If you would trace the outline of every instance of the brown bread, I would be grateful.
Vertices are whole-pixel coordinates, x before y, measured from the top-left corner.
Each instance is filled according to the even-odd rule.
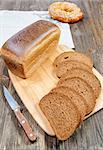
[[[91,68],[84,64],[76,61],[65,61],[60,63],[59,63],[57,67],[55,69],[56,74],[59,78],[68,71],[72,70],[73,69],[80,68],[86,70],[90,72],[92,72],[92,68]]]
[[[92,110],[93,112],[94,105],[95,107],[96,100],[94,96],[94,93],[92,89],[89,85],[89,84],[84,81],[83,79],[75,77],[76,78],[68,78],[61,80],[60,79],[57,86],[60,87],[58,86],[63,86],[71,88],[78,92],[85,100],[88,106],[87,110],[87,114],[89,114]]]
[[[78,93],[74,90],[70,88],[62,86],[58,87],[57,87],[52,90],[54,92],[61,93],[67,96],[68,96],[68,98],[75,104],[73,105],[77,105],[76,106],[78,110],[77,110],[81,117],[81,121],[83,121],[84,117],[86,114],[87,109],[87,105],[84,99],[81,95],[78,94],[80,93]]]
[[[27,78],[31,76],[36,69],[50,56],[55,49],[57,45],[59,40],[60,32],[59,27],[52,23],[48,21],[42,20],[40,20],[30,25],[19,32],[6,41],[4,45],[2,46],[1,53],[2,56],[5,61],[6,64],[11,71],[16,75],[23,78]]]
[[[88,83],[92,88],[94,92],[95,98],[98,98],[99,95],[101,90],[101,86],[100,82],[96,76],[92,73],[91,73],[86,70],[81,69],[77,68],[78,69],[74,69],[66,72],[61,78],[62,79],[70,78],[77,77],[81,78],[82,79]]]
[[[91,58],[84,54],[80,52],[74,51],[76,52],[68,51],[70,52],[65,52],[61,54],[55,59],[54,63],[54,67],[57,67],[59,63],[61,63],[65,61],[78,61],[78,62],[88,65],[91,69],[93,67],[93,63],[91,59]]]
[[[43,112],[47,118],[51,125],[56,135],[59,140],[65,140],[71,136],[73,134],[77,127],[80,119],[80,115],[79,117],[75,107],[71,101],[70,101],[68,97],[60,93],[54,92],[52,92],[42,98],[39,104],[40,107]]]

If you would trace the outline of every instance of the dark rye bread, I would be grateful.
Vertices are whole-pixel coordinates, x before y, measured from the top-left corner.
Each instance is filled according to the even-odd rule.
[[[72,101],[75,106],[76,104],[77,110],[78,108],[77,113],[78,111],[81,117],[81,121],[83,121],[84,117],[86,114],[87,109],[87,105],[83,97],[74,90],[70,88],[62,86],[58,87],[57,87],[52,90],[52,92],[62,93],[63,94],[67,96],[68,96],[68,98]]]
[[[62,79],[70,78],[77,77],[78,77],[86,81],[92,88],[93,89],[95,98],[98,98],[99,95],[101,90],[101,86],[100,82],[96,76],[92,73],[91,73],[86,70],[81,69],[79,68],[75,68],[77,69],[73,69],[71,70],[66,72],[61,78]]]
[[[95,105],[96,101],[94,95],[94,93],[92,89],[89,85],[89,84],[84,81],[83,79],[75,77],[76,78],[68,78],[61,80],[60,79],[57,85],[59,88],[59,86],[63,86],[71,88],[78,92],[85,100],[85,102],[86,102],[88,106],[87,109],[87,113],[85,114],[89,114],[93,109]]]
[[[43,112],[50,123],[56,135],[59,140],[65,140],[71,136],[73,134],[77,127],[80,119],[80,115],[79,117],[78,114],[76,110],[75,105],[70,101],[68,97],[60,93],[54,92],[52,92],[42,98],[39,104],[40,107]]]
[[[84,64],[76,61],[65,61],[60,63],[59,63],[57,67],[56,66],[55,71],[58,78],[59,76],[59,78],[68,71],[72,70],[73,69],[80,68],[86,70],[90,72],[92,72],[92,68],[91,68]]]
[[[68,51],[70,52],[65,52],[61,54],[57,57],[56,58],[54,62],[54,67],[57,67],[59,63],[69,60],[67,61],[77,61],[81,63],[83,63],[87,65],[91,68],[93,67],[93,63],[91,59],[91,58],[84,54],[80,52],[74,51],[76,52]]]

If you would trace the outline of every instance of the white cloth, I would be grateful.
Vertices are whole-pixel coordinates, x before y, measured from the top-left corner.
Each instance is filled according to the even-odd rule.
[[[51,19],[48,14],[48,11],[12,11],[2,10],[4,11],[0,11],[0,48],[3,44],[3,43],[13,35],[25,27],[36,21],[41,19],[48,20],[56,24],[60,27],[61,33],[59,44],[64,44],[71,48],[74,48],[74,44],[73,42],[71,33],[69,24],[65,23],[61,23],[61,22]]]

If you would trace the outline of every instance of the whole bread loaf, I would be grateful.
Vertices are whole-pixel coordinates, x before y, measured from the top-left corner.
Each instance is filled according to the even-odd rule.
[[[5,62],[10,70],[16,75],[23,78],[26,78],[32,75],[35,70],[47,59],[56,47],[57,46],[60,34],[60,31],[58,27],[54,24],[48,21],[40,20],[30,25],[19,32],[6,41],[2,47],[1,52],[2,57],[4,58]]]

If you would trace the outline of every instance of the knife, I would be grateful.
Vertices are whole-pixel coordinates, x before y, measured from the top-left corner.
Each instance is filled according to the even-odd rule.
[[[20,109],[20,105],[17,103],[8,90],[4,85],[3,87],[4,95],[9,104],[11,108],[14,112],[19,122],[23,128],[26,134],[30,141],[35,141],[36,139],[36,137],[33,131],[28,122],[21,112]]]

